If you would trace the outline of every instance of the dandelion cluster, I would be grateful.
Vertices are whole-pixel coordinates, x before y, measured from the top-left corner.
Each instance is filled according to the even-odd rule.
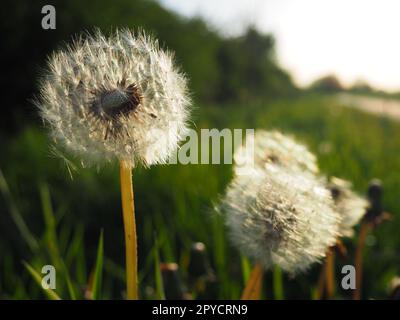
[[[94,35],[79,39],[65,50],[54,53],[48,61],[48,70],[43,77],[40,95],[37,104],[45,121],[51,128],[52,137],[88,163],[97,163],[116,159],[123,160],[133,165],[139,162],[147,166],[158,163],[165,163],[170,155],[176,150],[179,141],[184,138],[189,115],[190,100],[187,94],[186,77],[175,68],[171,54],[160,49],[157,42],[142,32],[135,34],[128,30],[114,32],[110,37],[106,38],[99,31]]]
[[[246,255],[255,261],[260,263],[267,269],[274,265],[280,266],[283,270],[294,273],[306,270],[312,263],[320,261],[341,235],[340,228],[342,216],[336,209],[331,192],[326,185],[326,179],[320,176],[316,157],[309,151],[307,147],[297,142],[291,137],[276,131],[256,131],[254,138],[254,165],[247,160],[250,170],[239,172],[242,168],[238,168],[240,161],[249,156],[245,147],[239,148],[235,154],[235,174],[221,202],[220,210],[223,212],[232,242]],[[248,137],[247,144],[254,137]]]

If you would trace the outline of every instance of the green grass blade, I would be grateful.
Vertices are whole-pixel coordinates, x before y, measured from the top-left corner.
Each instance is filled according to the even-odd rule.
[[[30,265],[26,262],[23,261],[23,263],[28,272],[29,272],[37,284],[41,287],[43,291],[50,300],[61,300],[61,299],[55,291],[51,289],[44,289],[42,285],[42,276]]]
[[[36,239],[30,231],[21,214],[15,202],[9,189],[8,184],[5,178],[1,169],[0,170],[0,190],[8,206],[11,217],[16,225],[21,236],[32,252],[37,252],[39,248],[38,243]]]
[[[49,253],[52,260],[52,264],[57,267],[61,267],[62,265],[61,261],[61,257],[59,253],[59,248],[57,234],[56,225],[56,221],[51,201],[50,194],[47,184],[42,183],[39,185],[39,189],[42,206],[42,210],[43,216],[45,223],[45,240],[48,247]]]
[[[158,244],[157,237],[155,237],[155,245],[153,249],[154,255],[154,272],[156,291],[157,299],[161,300],[165,300],[165,294],[162,277],[160,267],[160,263],[159,248]]]
[[[69,273],[64,263],[63,265],[64,272],[65,274],[65,278],[67,285],[68,292],[71,299],[72,300],[76,300],[77,298],[76,291],[74,285],[71,280]]]
[[[103,238],[103,229],[100,234],[100,237],[97,251],[97,255],[94,273],[93,277],[92,294],[92,299],[95,300],[100,299],[101,284],[102,280],[103,266],[104,257]]]
[[[74,301],[77,297],[76,294],[76,290],[73,285],[68,269],[65,264],[60,254],[60,249],[57,234],[57,224],[56,219],[52,205],[51,200],[49,189],[46,183],[41,183],[39,186],[40,195],[42,206],[42,210],[46,228],[45,231],[45,238],[46,242],[53,265],[62,270],[63,279],[65,281],[70,298]]]
[[[243,279],[243,283],[246,284],[249,278],[251,270],[251,265],[250,261],[246,257],[242,255],[241,258],[242,271]]]
[[[284,299],[283,282],[283,278],[282,271],[279,266],[275,266],[273,272],[273,283],[274,299],[277,300],[282,300]]]
[[[67,252],[65,254],[65,259],[64,259],[66,267],[70,269],[75,268],[75,276],[78,283],[87,283],[87,272],[86,268],[84,247],[82,245],[84,242],[84,228],[83,224],[79,223],[79,224],[74,226],[75,231],[72,239],[69,244]]]

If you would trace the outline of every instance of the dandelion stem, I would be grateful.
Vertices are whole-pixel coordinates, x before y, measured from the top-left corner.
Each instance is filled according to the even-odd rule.
[[[334,252],[334,248],[330,248],[328,251],[325,262],[326,270],[325,268],[326,286],[326,299],[330,299],[334,296],[335,292],[335,285],[334,264],[334,258],[335,260]]]
[[[262,267],[258,262],[254,267],[247,282],[247,283],[242,295],[241,300],[259,300],[260,298],[264,271]]]
[[[135,222],[134,199],[132,177],[132,166],[124,161],[120,161],[120,173],[121,193],[123,216],[125,236],[126,272],[127,290],[127,300],[134,300],[138,299],[137,286],[137,247],[136,226]]]
[[[361,298],[361,294],[362,272],[362,258],[363,250],[365,245],[365,241],[371,227],[371,223],[367,221],[363,221],[361,224],[357,248],[356,247],[355,259],[356,281],[356,288],[353,292],[353,300],[360,300]]]
[[[321,270],[318,278],[317,287],[316,291],[317,290],[315,299],[318,300],[319,300],[323,299],[325,290],[326,276],[326,262],[322,265]]]

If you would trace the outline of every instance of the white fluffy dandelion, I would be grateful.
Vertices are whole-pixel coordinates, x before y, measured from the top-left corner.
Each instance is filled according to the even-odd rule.
[[[54,53],[49,60],[47,73],[44,75],[38,104],[43,118],[50,126],[52,137],[88,163],[97,163],[115,159],[123,160],[132,165],[139,161],[147,166],[158,163],[164,163],[176,149],[179,141],[184,137],[189,114],[190,100],[188,96],[185,76],[175,68],[171,54],[160,49],[157,42],[142,32],[135,34],[128,30],[114,32],[108,39],[99,32],[77,41],[65,50]]]
[[[252,160],[253,154],[250,154],[246,148],[254,138],[254,167],[263,169],[272,163],[286,168],[293,171],[301,171],[313,174],[318,174],[319,171],[316,158],[314,154],[310,152],[306,146],[298,142],[293,138],[291,136],[285,135],[277,131],[273,131],[257,130],[253,136],[246,136],[246,144],[237,149],[234,156],[236,170],[241,170],[242,168],[240,164],[252,165]]]
[[[250,175],[236,176],[228,188],[225,196],[222,201],[221,209],[224,214],[232,242],[239,248],[242,253],[266,268],[276,265],[291,273],[295,273],[305,270],[313,263],[321,260],[326,254],[328,248],[334,245],[339,234],[340,215],[333,208],[333,203],[330,193],[319,180],[310,175],[300,174],[294,174],[275,164],[271,164],[263,170],[257,169]]]
[[[49,61],[48,70],[43,78],[38,106],[44,120],[50,127],[53,138],[81,158],[83,162],[98,163],[118,159],[120,163],[121,196],[125,235],[127,299],[138,299],[137,280],[137,252],[132,173],[132,169],[139,161],[146,166],[158,163],[164,163],[176,149],[180,140],[185,137],[190,103],[187,93],[186,78],[174,67],[171,54],[160,49],[157,42],[141,32],[136,35],[129,30],[114,32],[108,39],[98,31],[95,35],[77,41],[65,50],[54,53]]]
[[[352,190],[352,184],[348,181],[335,177],[331,177],[328,186],[332,194],[334,200],[335,206],[336,211],[340,213],[342,217],[340,228],[341,233],[343,236],[350,237],[352,236],[354,232],[353,227],[359,223],[365,214],[368,207],[368,201],[357,194]]]

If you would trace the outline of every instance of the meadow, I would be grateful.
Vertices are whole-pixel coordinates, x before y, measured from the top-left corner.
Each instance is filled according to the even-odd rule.
[[[11,139],[1,138],[2,151],[0,159],[0,207],[2,218],[0,222],[1,237],[0,248],[0,299],[40,299],[46,295],[35,281],[35,272],[40,273],[42,265],[51,264],[57,268],[57,295],[63,299],[78,298],[122,299],[124,287],[123,227],[122,223],[117,164],[95,168],[82,168],[77,160],[52,147],[44,127],[31,125]],[[400,226],[397,214],[400,210],[398,191],[400,187],[400,122],[370,114],[342,105],[331,95],[300,94],[291,98],[267,100],[247,104],[196,105],[193,112],[193,128],[197,130],[204,128],[250,128],[277,129],[295,136],[317,154],[322,173],[349,179],[359,193],[364,194],[372,177],[381,179],[384,186],[384,205],[386,210],[394,214],[394,219],[381,225],[368,237],[364,260],[363,298],[387,298],[389,281],[400,272],[400,239],[397,234]],[[179,275],[193,298],[238,299],[251,269],[251,263],[230,245],[222,219],[214,208],[232,175],[231,165],[181,165],[177,164],[134,169],[134,179],[138,240],[141,298],[163,298],[168,290],[162,280],[160,262],[176,262],[179,266]],[[277,269],[267,273],[264,283],[263,298],[313,299],[320,267],[316,265],[307,273],[294,278],[283,274]],[[191,247],[197,241],[206,245],[206,254],[213,276],[202,284],[191,282],[190,259]],[[336,278],[340,279],[341,266],[352,262],[356,239],[347,239],[345,243],[350,257],[336,262]],[[341,290],[338,285],[335,298],[349,299],[351,293]]]

